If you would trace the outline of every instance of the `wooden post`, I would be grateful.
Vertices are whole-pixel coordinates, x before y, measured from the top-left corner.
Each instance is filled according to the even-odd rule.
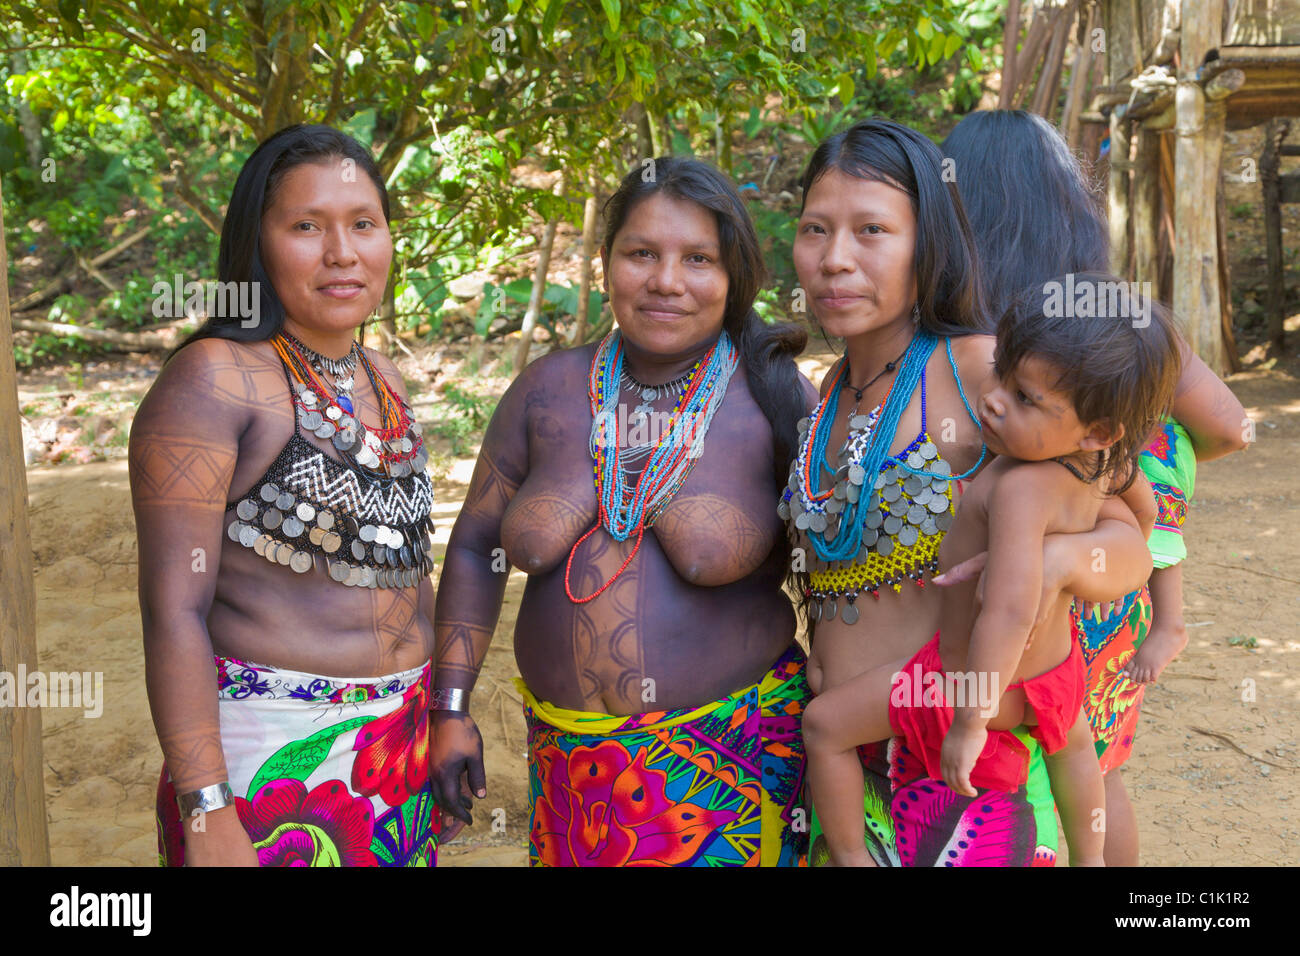
[[[1051,37],[1048,49],[1031,103],[1030,110],[1050,120],[1055,111],[1055,103],[1059,87],[1065,51],[1075,19],[1075,8],[1073,3],[1053,11],[1051,18]]]
[[[0,203],[0,671],[14,676],[16,694],[25,696],[27,688],[16,683],[20,666],[33,673],[39,669],[36,641],[33,566],[28,519],[27,483],[17,400],[17,382],[7,284],[7,252],[3,238],[3,211]],[[0,866],[49,865],[49,842],[46,822],[40,708],[16,707],[0,707]]]
[[[1217,248],[1222,331],[1225,356],[1228,371],[1233,374],[1242,370],[1242,363],[1238,351],[1233,324],[1229,260],[1227,245],[1226,224],[1227,220],[1226,199],[1221,178],[1218,187],[1216,201],[1216,240]]]
[[[1223,0],[1182,0],[1180,50],[1176,104],[1175,184],[1174,312],[1184,321],[1189,345],[1217,375],[1226,374],[1221,323],[1216,205],[1224,128],[1224,103],[1208,101],[1196,75],[1208,52],[1221,44]]]
[[[1127,119],[1116,115],[1117,110],[1112,110],[1110,118],[1110,136],[1108,194],[1111,259],[1111,271],[1121,277],[1129,277],[1131,260],[1130,227],[1130,125]],[[1104,19],[1106,32],[1107,82],[1113,88],[1132,76],[1133,65],[1129,34],[1137,29],[1128,0],[1112,0],[1107,5]]]
[[[1139,127],[1135,138],[1133,168],[1133,187],[1132,222],[1134,277],[1138,282],[1151,282],[1153,291],[1158,288],[1157,262],[1158,252],[1160,188],[1159,145],[1160,132]]]
[[[1264,147],[1259,162],[1267,262],[1267,288],[1266,307],[1271,347],[1279,354],[1285,349],[1285,334],[1284,330],[1285,308],[1284,268],[1281,235],[1281,200],[1280,179],[1281,145],[1289,131],[1290,119],[1272,119],[1266,127]]]

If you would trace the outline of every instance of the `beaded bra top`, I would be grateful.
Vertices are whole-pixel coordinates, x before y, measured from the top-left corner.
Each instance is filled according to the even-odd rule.
[[[295,427],[291,437],[260,479],[243,496],[226,504],[237,516],[227,529],[228,537],[271,562],[304,574],[319,564],[333,580],[350,587],[397,588],[416,586],[434,567],[430,544],[432,496],[432,482],[421,466],[398,478],[375,474],[332,458],[301,436],[301,410],[310,413],[282,361],[294,407]],[[419,424],[411,424],[416,435],[420,434]],[[410,418],[410,410],[403,401],[402,408]]]
[[[871,496],[859,549],[852,560],[821,562],[810,571],[810,615],[813,620],[834,618],[838,610],[844,623],[855,624],[860,612],[855,603],[864,591],[879,599],[879,589],[889,585],[897,594],[908,579],[924,587],[923,574],[938,571],[937,555],[944,535],[954,520],[953,485],[959,482],[929,435],[927,425],[926,376],[923,370],[920,377],[922,419],[920,433],[898,454],[885,457],[874,479],[869,481],[864,469],[842,457],[834,492],[821,511],[804,510],[798,491],[798,461],[792,464],[790,479],[777,511],[799,531],[827,532],[848,500],[855,503],[864,493]],[[881,406],[867,416],[854,416],[850,427],[860,431],[865,442],[880,416]],[[811,419],[805,418],[799,422],[800,436],[806,438]],[[980,424],[962,394],[963,402],[973,422]]]

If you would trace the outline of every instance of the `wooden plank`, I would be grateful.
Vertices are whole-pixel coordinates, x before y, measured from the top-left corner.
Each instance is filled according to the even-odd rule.
[[[17,400],[17,382],[7,282],[7,249],[0,238],[0,670],[16,675],[21,665],[30,673],[39,670],[36,641],[33,566],[28,519],[27,483]],[[49,846],[44,796],[40,708],[36,707],[0,707],[0,866],[49,866]],[[0,201],[0,237],[4,237],[2,205]],[[26,687],[15,689],[24,694]]]

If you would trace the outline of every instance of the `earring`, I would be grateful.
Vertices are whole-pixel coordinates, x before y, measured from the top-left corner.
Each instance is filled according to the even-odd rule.
[[[912,318],[913,324],[919,326],[920,319],[919,302],[914,304],[912,312]]]

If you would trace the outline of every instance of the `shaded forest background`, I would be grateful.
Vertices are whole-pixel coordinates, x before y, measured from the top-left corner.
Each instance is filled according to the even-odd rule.
[[[639,0],[400,2],[341,0],[189,3],[63,0],[47,11],[0,0],[7,42],[0,60],[0,155],[16,360],[40,395],[23,406],[30,458],[86,460],[123,453],[137,390],[117,391],[113,380],[151,377],[162,354],[204,316],[162,288],[214,279],[220,225],[236,172],[260,139],[291,122],[326,122],[346,130],[372,149],[392,194],[396,253],[388,299],[362,336],[401,359],[451,455],[465,454],[475,443],[504,383],[532,356],[602,335],[612,322],[599,291],[599,208],[622,174],[644,156],[694,154],[727,170],[749,202],[773,276],[757,302],[764,318],[785,318],[795,281],[790,257],[802,167],[816,141],[866,115],[884,115],[940,139],[968,110],[996,105],[1003,79],[1004,4],[995,0],[775,2],[680,0],[668,6]],[[1254,239],[1234,244],[1234,314],[1245,353],[1261,320],[1262,259]],[[1077,64],[1078,39],[1058,54],[1055,77],[1020,76],[1023,102],[1078,132],[1061,64]],[[1104,124],[1075,144],[1100,183]],[[1257,232],[1258,208],[1236,190],[1229,212]],[[105,386],[82,396],[86,373]],[[1023,61],[1035,34],[1031,23],[1018,54]],[[1248,132],[1239,152],[1259,154]]]

